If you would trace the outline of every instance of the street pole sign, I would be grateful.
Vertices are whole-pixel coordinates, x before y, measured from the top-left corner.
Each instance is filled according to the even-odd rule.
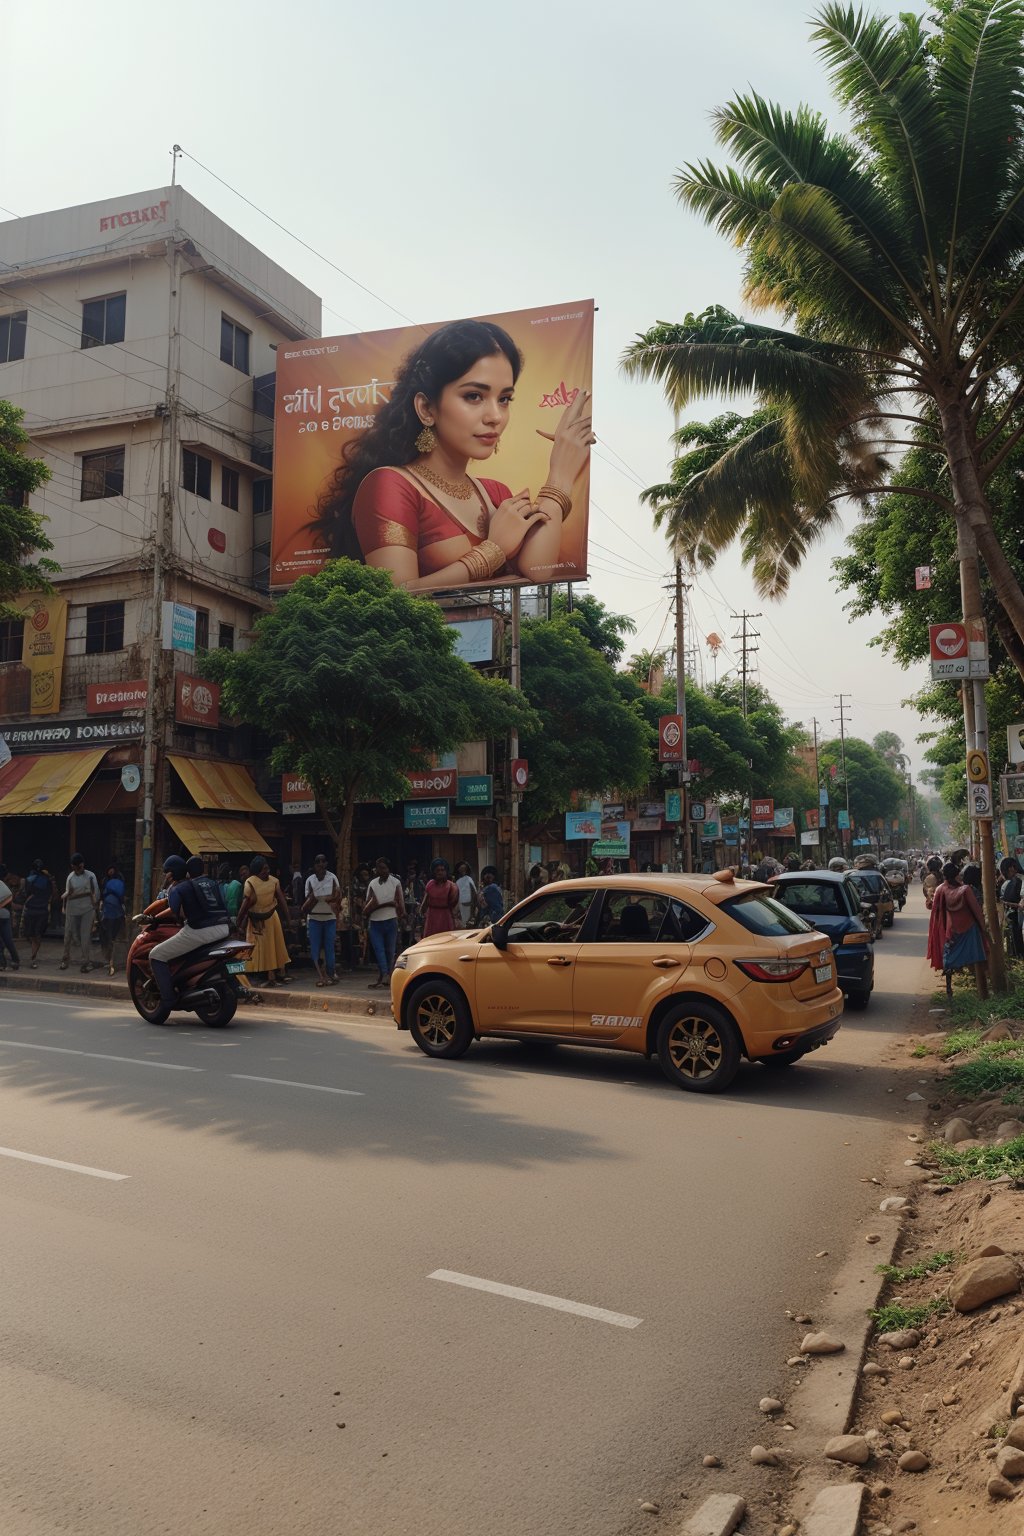
[[[659,717],[659,761],[682,763],[683,759],[683,720],[681,715],[673,714]]]
[[[957,621],[929,626],[929,648],[932,680],[944,680],[970,678],[982,679],[989,677],[989,657],[986,625],[983,620],[973,619],[969,621]]]

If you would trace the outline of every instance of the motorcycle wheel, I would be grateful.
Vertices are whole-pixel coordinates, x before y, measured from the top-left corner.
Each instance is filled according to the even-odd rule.
[[[217,982],[216,987],[218,998],[216,1003],[206,1003],[196,1006],[194,1010],[201,1023],[214,1027],[223,1027],[230,1023],[236,1011],[237,1005],[237,997],[233,989],[223,982]]]
[[[130,998],[136,1010],[145,1021],[154,1025],[163,1025],[170,1018],[171,1009],[160,1000],[159,991],[153,978],[145,973],[138,965],[132,964],[128,980]]]

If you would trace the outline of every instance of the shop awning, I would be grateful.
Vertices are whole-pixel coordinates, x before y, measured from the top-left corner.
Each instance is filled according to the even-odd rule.
[[[63,814],[106,755],[107,748],[73,752],[53,753],[12,759],[0,775],[0,816]]]
[[[203,810],[238,812],[273,812],[273,808],[260,796],[250,775],[243,766],[213,759],[194,759],[169,753],[168,761],[181,778],[197,806]]]
[[[164,818],[184,846],[195,854],[244,853],[271,853],[272,849],[250,821],[244,818],[234,818],[192,815],[173,812],[162,812]]]

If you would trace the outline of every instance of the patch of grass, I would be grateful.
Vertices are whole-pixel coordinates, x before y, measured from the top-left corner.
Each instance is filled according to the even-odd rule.
[[[927,1048],[923,1044],[915,1047],[911,1054],[913,1057],[920,1058],[926,1057],[929,1053]]]
[[[1024,1017],[1024,969],[1019,963],[1009,968],[1009,989],[1005,995],[993,996],[983,1002],[979,1000],[973,979],[964,974],[954,977],[953,1001],[948,1014],[955,1025],[978,1026],[983,1030],[998,1020]],[[943,1006],[946,1002],[945,994],[937,991],[933,996],[934,1006]]]
[[[931,1317],[948,1309],[948,1301],[944,1298],[935,1298],[927,1302],[908,1305],[895,1300],[888,1302],[877,1308],[869,1310],[869,1315],[880,1333],[920,1327]]]
[[[1007,1173],[1016,1179],[1024,1178],[1024,1135],[1008,1140],[1003,1146],[960,1149],[941,1142],[932,1145],[932,1152],[943,1169],[943,1181],[954,1184],[976,1178],[995,1179]]]
[[[944,1059],[971,1050],[980,1045],[983,1031],[979,1026],[959,1027],[949,1032],[939,1051],[939,1055]]]
[[[982,1045],[971,1059],[953,1068],[949,1081],[949,1092],[956,1098],[967,1099],[1002,1090],[1018,1090],[1024,1086],[1024,1041],[1006,1041]]]
[[[910,1266],[904,1267],[885,1264],[876,1266],[876,1273],[883,1274],[896,1284],[903,1284],[910,1280],[919,1279],[944,1268],[954,1261],[956,1255],[951,1252],[937,1253]]]

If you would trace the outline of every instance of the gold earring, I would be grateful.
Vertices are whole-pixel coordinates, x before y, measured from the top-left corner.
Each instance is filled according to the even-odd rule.
[[[437,438],[431,425],[425,425],[415,439],[415,446],[419,454],[424,456],[429,454],[437,447]]]
[[[495,456],[498,454],[500,446],[500,439],[496,439],[494,444],[493,451],[493,455]]]

